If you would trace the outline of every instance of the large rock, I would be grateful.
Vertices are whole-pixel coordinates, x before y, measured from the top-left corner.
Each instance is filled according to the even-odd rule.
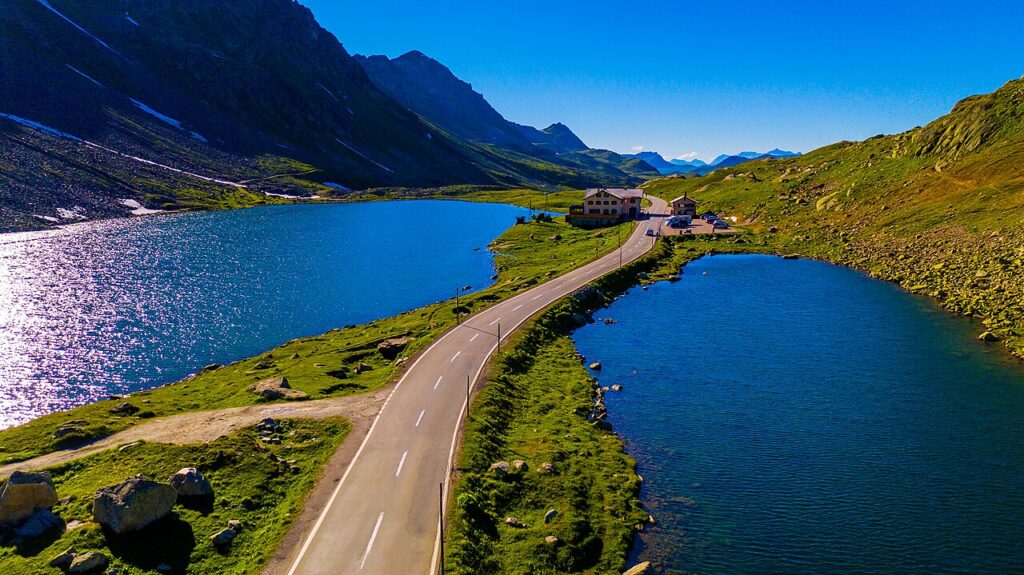
[[[64,525],[63,521],[59,518],[49,509],[43,509],[38,511],[18,527],[15,533],[16,536],[27,539],[35,539],[49,532],[59,529],[63,531]]]
[[[275,377],[260,381],[249,388],[250,391],[259,395],[263,398],[268,400],[291,399],[304,399],[308,397],[307,393],[300,391],[291,389],[286,377]]]
[[[634,566],[623,573],[623,575],[642,575],[651,572],[651,564],[649,561],[645,561]]]
[[[225,528],[212,536],[210,539],[216,547],[224,547],[230,544],[237,536],[237,532],[233,529],[229,528]]]
[[[105,570],[109,563],[108,558],[101,553],[95,552],[87,552],[75,556],[68,569],[68,573],[76,575],[81,575],[95,573]]]
[[[33,473],[16,471],[11,474],[0,495],[0,525],[18,525],[30,518],[38,511],[52,507],[57,502],[57,495],[49,474],[45,472]]]
[[[96,492],[93,503],[93,516],[95,521],[116,534],[137,531],[166,516],[170,513],[177,499],[177,493],[171,485],[153,482],[141,474],[118,485],[103,488]]]
[[[393,338],[385,340],[378,345],[377,348],[380,354],[387,359],[395,359],[401,351],[408,345],[411,340],[407,337],[402,337],[398,338]]]
[[[209,481],[195,467],[185,467],[169,477],[169,482],[171,486],[176,492],[179,497],[209,497],[213,495],[213,489]]]

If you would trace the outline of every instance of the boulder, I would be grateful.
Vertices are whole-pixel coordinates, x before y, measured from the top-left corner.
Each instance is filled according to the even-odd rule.
[[[544,474],[549,473],[555,473],[557,470],[553,463],[549,462],[541,463],[539,470],[538,468],[538,473]]]
[[[545,524],[551,523],[558,515],[558,511],[554,509],[550,509],[545,513],[544,520]]]
[[[985,342],[993,342],[998,341],[998,337],[990,331],[985,331],[978,336],[978,339]]]
[[[645,561],[634,566],[629,569],[622,574],[624,575],[642,575],[651,572],[651,564],[649,561]]]
[[[377,348],[379,353],[386,359],[393,359],[397,358],[399,353],[408,345],[411,340],[407,337],[401,337],[399,338],[395,338],[387,339],[378,344]]]
[[[76,555],[76,552],[74,548],[69,548],[64,552],[53,557],[49,562],[49,566],[57,568],[61,570],[68,570]]]
[[[104,554],[96,552],[85,552],[74,557],[68,569],[68,573],[77,575],[95,573],[105,570],[109,563],[109,559]]]
[[[264,399],[271,400],[287,399],[291,400],[308,398],[308,395],[304,392],[291,389],[286,377],[275,377],[260,381],[249,388],[250,391],[259,395]]]
[[[84,432],[84,428],[78,425],[65,424],[56,429],[53,435],[53,439],[60,439],[64,437],[69,435],[82,433]]]
[[[528,471],[529,468],[527,463],[522,460],[516,460],[512,462],[512,467],[517,471],[523,472]]]
[[[236,519],[228,520],[228,527],[236,532],[241,532],[243,528],[243,525],[241,521]]]
[[[140,411],[140,408],[128,402],[123,402],[118,405],[110,410],[111,414],[126,416],[132,415]]]
[[[602,368],[602,364],[599,362],[592,362],[589,366],[590,370],[600,371]]]
[[[603,419],[598,419],[593,422],[593,426],[601,430],[610,432],[613,429],[611,423]]]
[[[526,526],[520,522],[517,518],[510,516],[505,518],[505,523],[511,527],[521,528]]]
[[[121,534],[142,529],[152,523],[169,515],[179,495],[171,485],[153,482],[141,474],[120,484],[99,489],[94,496],[93,505],[93,516],[95,521],[115,534]]]
[[[230,528],[226,528],[211,536],[210,538],[215,547],[224,547],[230,544],[237,536],[237,532]]]
[[[491,465],[488,471],[494,472],[497,476],[502,477],[506,476],[510,470],[510,466],[506,461],[501,461]]]
[[[557,537],[553,535],[550,535],[545,537],[545,543],[549,545],[555,545],[560,541]]]
[[[36,512],[17,529],[15,533],[17,537],[28,539],[35,539],[49,532],[59,529],[63,530],[64,526],[63,521],[59,518],[49,509],[43,509]]]
[[[168,481],[179,497],[209,497],[213,495],[213,488],[207,479],[195,467],[187,467],[181,469],[170,477]]]
[[[266,359],[262,359],[256,363],[253,367],[253,369],[261,370],[273,368],[275,364],[270,360]]]
[[[610,388],[610,390],[614,392],[618,392],[622,391],[623,388],[621,384],[613,384]]]
[[[11,474],[0,495],[0,525],[19,525],[33,516],[36,512],[52,507],[57,501],[57,495],[49,474],[45,472],[32,473],[16,471]]]

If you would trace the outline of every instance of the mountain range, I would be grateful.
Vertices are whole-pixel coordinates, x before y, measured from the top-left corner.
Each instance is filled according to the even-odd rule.
[[[745,151],[734,154],[721,154],[709,163],[696,158],[689,160],[675,159],[668,161],[657,152],[645,151],[629,155],[634,158],[641,159],[656,169],[661,175],[682,174],[704,175],[719,168],[730,167],[752,160],[768,158],[783,158],[799,156],[799,153],[783,150],[777,148],[766,152]]]
[[[376,187],[433,187],[454,184],[556,188],[596,185],[632,185],[658,172],[641,161],[586,147],[568,128],[557,123],[542,130],[507,122],[468,86],[423,54],[377,63],[380,69],[397,70],[396,60],[406,64],[402,78],[420,87],[437,83],[420,98],[386,83],[367,58],[353,58],[333,35],[320,27],[308,9],[291,0],[214,0],[179,2],[168,0],[7,0],[0,17],[0,231],[43,227],[75,220],[127,215],[131,210],[242,206],[277,201],[278,196],[323,196]],[[436,105],[443,94],[470,111],[464,117]]]

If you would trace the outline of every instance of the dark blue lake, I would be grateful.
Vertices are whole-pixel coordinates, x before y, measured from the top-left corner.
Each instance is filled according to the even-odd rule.
[[[625,439],[645,479],[642,497],[659,524],[641,536],[633,560],[650,559],[670,573],[757,574],[1024,573],[1024,368],[997,349],[976,342],[977,325],[939,310],[930,302],[850,270],[810,260],[786,260],[763,256],[714,256],[687,265],[682,281],[633,291],[596,316],[616,318],[618,324],[592,324],[576,331],[576,344],[589,360],[602,360],[601,384],[622,383],[625,391],[608,394],[610,420]]]
[[[295,337],[318,334],[336,327],[373,320],[453,296],[457,287],[469,285],[476,289],[490,285],[494,261],[486,246],[529,210],[507,205],[436,201],[280,206],[220,212],[183,214],[79,224],[58,231],[0,235],[0,428],[116,392],[128,392],[176,380],[211,362],[225,363],[261,352]]]

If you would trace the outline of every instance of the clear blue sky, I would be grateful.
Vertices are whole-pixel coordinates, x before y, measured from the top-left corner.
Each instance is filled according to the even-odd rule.
[[[628,152],[641,147],[671,157],[695,152],[705,160],[723,152],[780,148],[806,151],[832,142],[906,130],[943,114],[961,97],[992,90],[1024,73],[1024,1],[815,1],[785,2],[769,0],[623,2],[568,0],[377,0],[373,1],[299,0],[311,8],[323,26],[333,32],[351,53],[399,55],[415,48],[444,63],[481,93],[509,120],[543,127],[559,120],[572,128],[589,146]]]

